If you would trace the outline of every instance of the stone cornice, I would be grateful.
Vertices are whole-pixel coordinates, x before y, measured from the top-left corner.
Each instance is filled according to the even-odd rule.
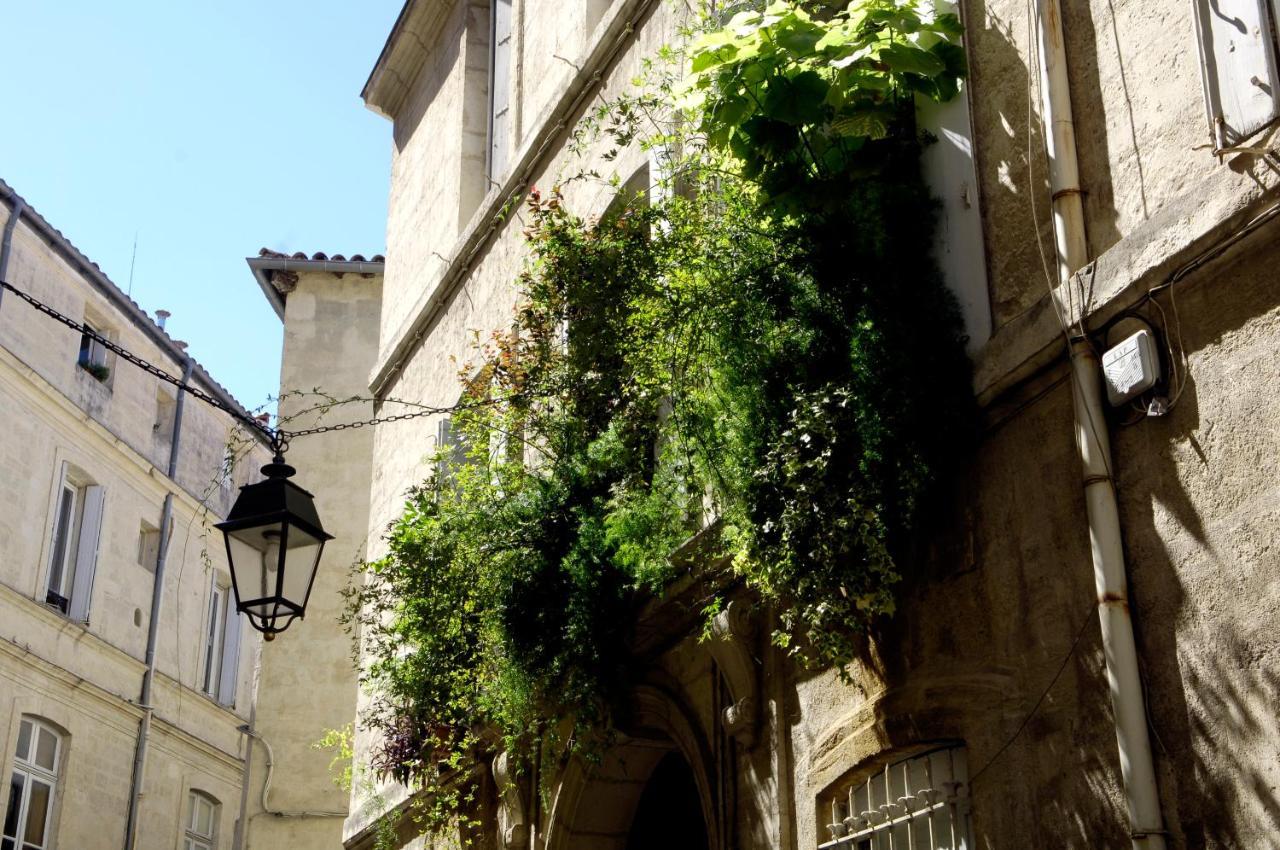
[[[443,24],[457,0],[407,0],[398,17],[373,69],[361,92],[361,97],[369,109],[387,118],[394,119],[401,108],[414,82],[429,56]]]
[[[1086,293],[1085,319],[1088,328],[1096,328],[1139,303],[1152,290],[1197,267],[1206,257],[1215,256],[1222,243],[1277,203],[1277,179],[1262,171],[1257,180],[1245,178],[1229,163],[1217,166],[1195,186],[1111,246],[1066,283],[1055,287],[1055,297],[1061,303],[1069,303],[1068,290]],[[974,359],[974,389],[981,406],[990,407],[1003,394],[1065,357],[1064,337],[1047,291],[1035,304],[1000,327]]]

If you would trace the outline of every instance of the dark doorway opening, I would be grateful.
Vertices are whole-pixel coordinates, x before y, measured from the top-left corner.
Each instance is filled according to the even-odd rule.
[[[637,807],[627,839],[627,850],[709,850],[706,828],[698,789],[691,768],[679,753],[671,752],[662,758],[648,780]]]

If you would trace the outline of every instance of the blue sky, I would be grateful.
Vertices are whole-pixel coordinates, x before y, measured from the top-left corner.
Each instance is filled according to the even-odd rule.
[[[170,310],[169,333],[190,343],[190,352],[247,407],[258,406],[278,390],[281,328],[243,260],[265,246],[280,251],[383,254],[391,143],[390,123],[365,109],[358,97],[403,0],[223,0],[217,3],[149,0],[28,2],[0,0],[6,80],[0,124],[0,176],[123,288],[128,288],[135,233],[138,241],[131,296],[147,311]]]

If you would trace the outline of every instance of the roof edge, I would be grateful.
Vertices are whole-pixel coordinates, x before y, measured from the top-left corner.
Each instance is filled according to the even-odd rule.
[[[276,285],[270,273],[276,271],[295,272],[327,272],[339,274],[383,275],[386,261],[379,254],[370,259],[348,260],[337,257],[320,259],[326,255],[318,254],[309,259],[304,256],[282,256],[262,255],[246,258],[246,262],[264,295],[280,320],[284,321],[285,304],[287,292],[291,290]]]
[[[367,108],[384,117],[393,120],[403,104],[409,89],[429,54],[436,34],[449,13],[456,4],[456,0],[406,0],[360,94]]]
[[[94,263],[75,246],[4,180],[0,178],[0,189],[7,204],[23,203],[22,220],[30,225],[77,272],[89,280],[94,287],[138,328],[178,363],[191,362],[194,374],[216,400],[246,418],[253,418],[253,414],[212,377],[202,365],[161,328],[155,322],[139,305],[130,298]],[[255,435],[265,443],[265,436],[255,431]]]

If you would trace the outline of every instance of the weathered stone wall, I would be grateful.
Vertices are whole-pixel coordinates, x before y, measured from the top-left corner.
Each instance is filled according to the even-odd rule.
[[[141,717],[139,701],[156,564],[139,561],[142,524],[159,529],[165,493],[174,492],[173,532],[167,560],[152,703],[155,707],[139,822],[139,847],[177,846],[189,789],[200,789],[220,801],[218,847],[229,847],[239,804],[242,738],[238,728],[250,714],[256,635],[242,622],[234,705],[226,707],[202,692],[205,663],[203,655],[212,583],[230,584],[222,537],[211,527],[223,514],[235,488],[221,488],[216,481],[232,424],[227,415],[191,398],[185,404],[176,481],[166,476],[172,431],[156,429],[158,393],[174,389],[110,355],[110,379],[103,385],[76,365],[80,337],[6,292],[0,311],[0,478],[0,770],[8,776],[22,714],[45,717],[68,733],[66,760],[60,772],[54,834],[60,847],[118,847],[123,841],[130,777]],[[6,279],[67,315],[96,321],[119,344],[178,376],[183,366],[119,308],[29,220],[29,209],[16,225]],[[77,623],[44,604],[58,484],[64,461],[80,469],[105,489],[104,511],[87,624]],[[237,466],[237,483],[243,482],[266,458],[259,446]]]
[[[718,668],[693,623],[671,627],[670,648],[647,668],[692,718],[707,770],[721,779],[712,813],[721,846],[809,848],[829,839],[829,797],[886,763],[928,743],[960,743],[967,750],[974,827],[980,847],[1124,846],[1128,828],[1101,647],[1070,391],[1061,338],[1045,296],[1056,274],[1039,89],[1028,4],[1014,0],[973,0],[963,5],[972,73],[970,96],[996,336],[974,358],[983,407],[983,435],[908,557],[899,615],[878,627],[848,677],[796,668],[767,645],[768,612],[760,612],[752,646],[759,676],[757,741],[752,749],[723,738]],[[1093,328],[1134,305],[1174,348],[1190,356],[1190,379],[1169,416],[1112,428],[1139,652],[1143,662],[1163,806],[1173,847],[1263,846],[1272,829],[1277,757],[1275,620],[1280,590],[1274,580],[1280,420],[1269,394],[1279,323],[1273,226],[1179,281],[1154,304],[1140,298],[1259,210],[1276,179],[1248,155],[1219,161],[1209,151],[1190,6],[1093,0],[1063,10],[1087,229],[1097,273],[1082,281]],[[395,172],[388,234],[393,234],[378,375],[423,310],[422,339],[380,391],[387,396],[446,406],[460,393],[458,366],[473,357],[472,336],[506,326],[522,254],[518,211],[463,257],[467,232],[450,234],[448,252],[430,235],[456,208],[446,196],[435,213],[416,200],[429,186]],[[574,120],[555,111],[582,64],[561,50],[575,33],[576,5],[549,14],[517,0],[521,152],[548,141],[550,153],[530,166],[531,182],[545,189],[579,167],[564,150],[564,135],[538,123]],[[426,477],[436,423],[419,420],[377,428],[369,532],[370,555],[384,552],[378,531],[398,515],[406,489]],[[442,38],[414,92],[430,103],[395,119],[399,150],[441,150],[460,135],[461,112],[438,95],[461,20]],[[591,800],[599,847],[624,841],[631,791],[597,797],[571,768],[560,777],[559,800]],[[674,35],[675,13],[665,4],[640,25],[617,63],[603,69],[602,94],[629,83],[642,56]],[[352,839],[402,793],[388,786],[380,800],[357,800],[345,834]],[[609,191],[586,182],[570,187],[566,204],[585,215],[605,208]],[[605,166],[626,180],[644,161],[633,152]],[[602,38],[618,8],[639,5],[615,2],[591,37]],[[550,824],[549,847],[577,847]],[[374,742],[360,736],[363,757]]]
[[[338,622],[344,607],[341,591],[349,583],[351,567],[365,556],[373,431],[366,427],[301,437],[290,445],[287,460],[299,470],[295,482],[314,494],[320,518],[333,539],[326,546],[308,602],[307,616],[274,641],[263,644],[255,731],[275,752],[268,811],[262,810],[262,793],[268,768],[263,748],[253,763],[247,848],[338,847],[349,796],[329,767],[339,753],[315,747],[328,731],[347,728],[355,714],[357,687],[349,636]],[[280,414],[291,431],[363,420],[374,416],[373,403],[361,401],[313,411],[329,399],[367,398],[367,378],[376,355],[382,276],[303,272],[285,299]]]

